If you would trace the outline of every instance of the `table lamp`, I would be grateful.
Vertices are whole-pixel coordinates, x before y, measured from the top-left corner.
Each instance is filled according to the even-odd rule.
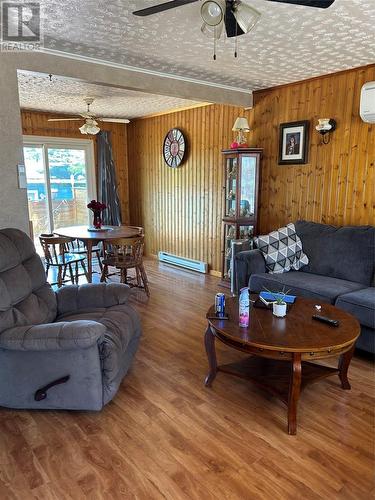
[[[232,131],[238,132],[237,136],[236,141],[231,144],[231,148],[234,149],[240,147],[247,147],[246,139],[245,138],[244,133],[248,133],[250,130],[249,124],[247,119],[242,117],[238,117],[236,120],[232,129]]]

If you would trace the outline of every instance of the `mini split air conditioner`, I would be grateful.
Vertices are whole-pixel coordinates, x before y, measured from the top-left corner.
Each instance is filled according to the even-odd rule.
[[[364,84],[361,90],[360,113],[360,115],[363,121],[369,123],[375,123],[375,81],[371,82]]]

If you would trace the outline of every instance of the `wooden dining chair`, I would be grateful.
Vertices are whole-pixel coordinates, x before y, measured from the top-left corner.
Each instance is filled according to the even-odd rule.
[[[71,239],[67,246],[68,246],[68,251],[72,253],[80,255],[84,255],[87,260],[87,249],[85,244],[81,240],[75,239]],[[92,249],[92,255],[96,257],[101,273],[103,269],[103,268],[100,256],[101,254],[101,248],[98,246],[93,246]]]
[[[60,288],[65,281],[66,275],[69,270],[70,282],[78,284],[79,274],[79,265],[81,266],[87,279],[87,272],[85,264],[85,256],[69,252],[68,246],[72,239],[53,235],[43,235],[43,234],[38,237],[44,253],[46,274],[48,274],[50,268],[57,268],[58,272],[57,277],[57,282],[51,284],[57,284]],[[75,268],[73,272],[73,267]]]
[[[135,286],[143,288],[149,297],[150,293],[147,276],[143,264],[144,237],[142,236],[131,238],[122,238],[110,240],[111,252],[110,254],[106,255],[102,262],[103,268],[101,279],[102,282],[106,280],[109,274],[109,267],[114,267],[120,270],[120,281],[131,286]],[[136,277],[136,286],[128,280],[128,270],[133,268],[135,269]]]
[[[130,226],[126,225],[127,228],[137,230],[140,236],[144,236],[144,228],[139,226]]]

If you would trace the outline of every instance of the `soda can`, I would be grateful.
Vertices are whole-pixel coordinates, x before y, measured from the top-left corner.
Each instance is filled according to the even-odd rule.
[[[224,316],[225,312],[225,294],[223,293],[217,293],[215,297],[215,314],[220,317],[220,316]]]

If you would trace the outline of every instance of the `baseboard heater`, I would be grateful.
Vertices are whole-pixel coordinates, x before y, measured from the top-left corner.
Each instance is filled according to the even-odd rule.
[[[208,266],[207,263],[186,258],[177,256],[163,251],[159,251],[158,256],[159,261],[170,264],[187,269],[195,271],[202,273],[207,274],[208,270]]]

